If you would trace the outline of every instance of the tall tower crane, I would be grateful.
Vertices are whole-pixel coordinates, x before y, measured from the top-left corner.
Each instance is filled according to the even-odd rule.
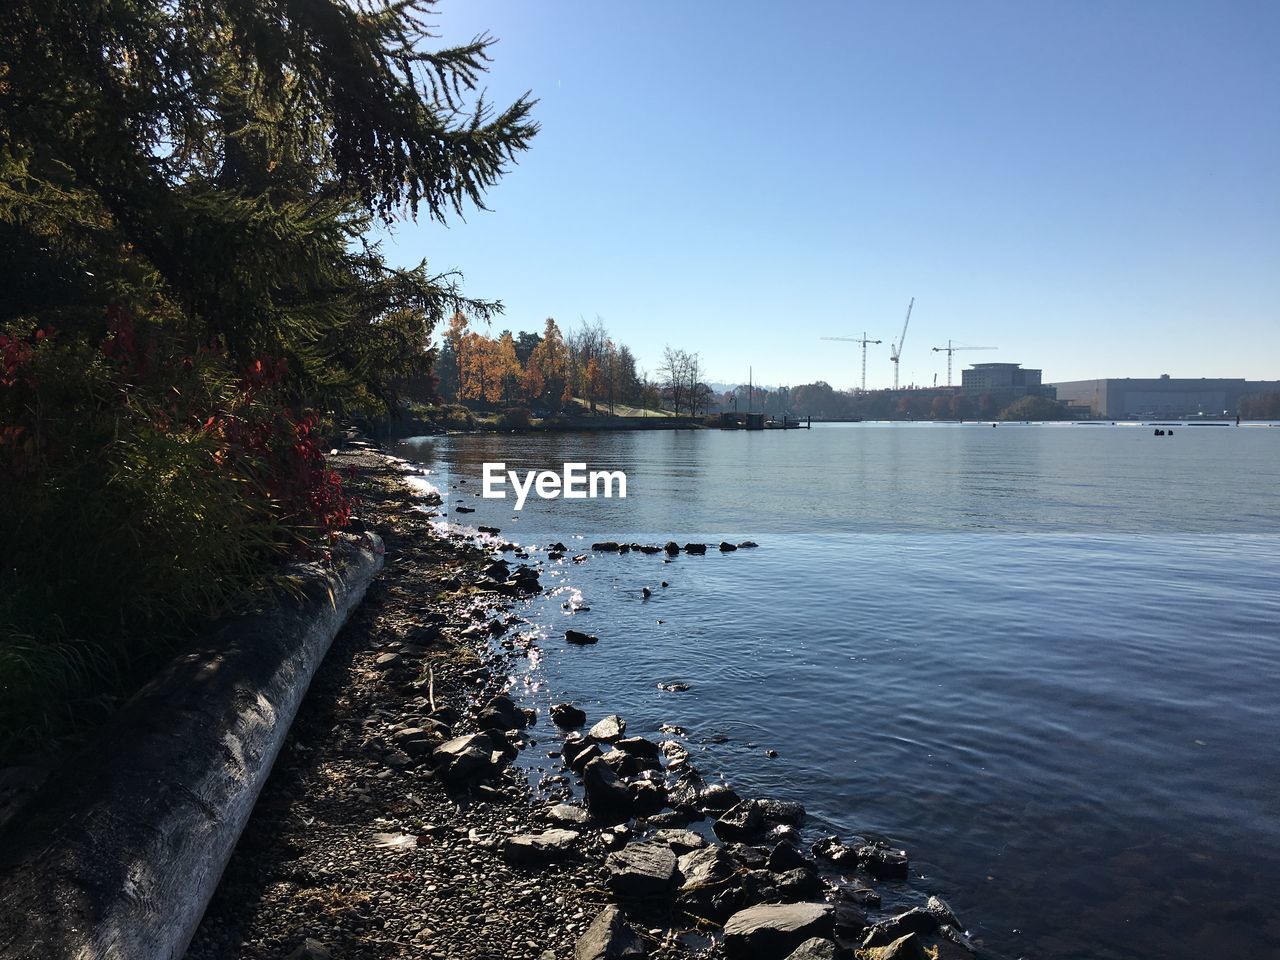
[[[866,380],[867,344],[881,344],[882,340],[872,340],[868,339],[865,330],[861,338],[839,337],[822,337],[821,340],[828,341],[835,341],[855,343],[861,345],[862,353],[861,386],[861,392],[866,393]]]
[[[914,302],[914,298],[912,297],[907,310],[906,317],[901,335],[897,343],[891,345],[891,360],[894,366],[894,389],[897,390],[899,386],[899,365],[902,347],[905,339]]]
[[[947,355],[947,386],[952,387],[952,356],[954,352],[972,350],[994,350],[999,348],[986,346],[953,346],[952,342],[949,338],[945,347],[936,347],[932,348],[933,352],[945,352]]]

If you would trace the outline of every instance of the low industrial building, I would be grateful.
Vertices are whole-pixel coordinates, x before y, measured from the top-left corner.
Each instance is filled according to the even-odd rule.
[[[1092,416],[1109,419],[1204,416],[1234,417],[1241,399],[1249,395],[1280,392],[1280,381],[1249,381],[1242,378],[1173,378],[1163,375],[1157,378],[1111,378],[1054,383],[1058,398],[1074,407],[1088,407]]]

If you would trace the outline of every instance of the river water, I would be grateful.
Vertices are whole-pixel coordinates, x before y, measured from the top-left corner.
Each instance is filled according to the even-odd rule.
[[[502,528],[502,537],[533,548],[560,540],[582,555],[593,540],[710,542],[707,556],[607,555],[549,563],[543,581],[553,594],[526,603],[525,613],[547,637],[521,677],[534,704],[571,699],[592,716],[620,712],[634,734],[653,735],[664,721],[688,728],[700,771],[721,774],[743,793],[801,800],[819,830],[882,835],[910,851],[913,878],[900,892],[904,904],[933,891],[947,899],[976,938],[995,955],[1068,958],[1280,956],[1280,722],[1280,427],[1181,426],[1158,438],[1150,426],[859,424],[762,433],[695,431],[411,438],[396,447],[423,480],[442,490],[451,521]],[[627,473],[628,498],[514,501],[479,498],[483,463],[554,471],[573,461]],[[570,647],[560,639],[567,625],[601,636],[597,647]],[[721,554],[713,545],[747,538],[760,547]],[[685,693],[659,690],[669,680],[691,684]]]

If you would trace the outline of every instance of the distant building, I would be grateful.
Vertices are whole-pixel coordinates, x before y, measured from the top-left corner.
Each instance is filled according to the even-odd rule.
[[[1088,407],[1093,416],[1111,419],[1150,417],[1211,416],[1215,417],[1234,416],[1241,398],[1252,394],[1280,392],[1280,381],[1248,381],[1242,378],[1174,378],[1164,375],[1158,378],[1113,378],[1055,383],[1058,397],[1073,406]]]
[[[1025,396],[1040,396],[1056,400],[1056,393],[1052,386],[1043,385],[1041,381],[1042,373],[1040,369],[1025,369],[1016,363],[978,363],[962,371],[962,392],[976,399],[987,393],[1002,406]]]

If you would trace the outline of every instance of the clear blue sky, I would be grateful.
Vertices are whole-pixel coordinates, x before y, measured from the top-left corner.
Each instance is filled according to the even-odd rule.
[[[436,24],[445,41],[489,31],[498,38],[488,93],[504,103],[531,89],[542,130],[531,149],[489,197],[490,212],[473,212],[446,228],[425,222],[400,225],[385,248],[394,260],[461,268],[470,294],[504,300],[508,313],[493,328],[538,329],[547,315],[567,326],[597,316],[653,370],[666,343],[699,352],[712,380],[739,381],[753,365],[757,383],[825,381],[844,389],[858,382],[859,348],[817,339],[866,331],[886,344],[871,348],[868,386],[891,384],[888,342],[898,337],[909,297],[917,298],[902,360],[903,382],[945,383],[945,357],[928,349],[948,340],[1000,348],[956,357],[958,362],[1010,361],[1043,368],[1046,381],[1124,375],[1280,377],[1280,2],[975,2],[617,3],[442,0]]]

